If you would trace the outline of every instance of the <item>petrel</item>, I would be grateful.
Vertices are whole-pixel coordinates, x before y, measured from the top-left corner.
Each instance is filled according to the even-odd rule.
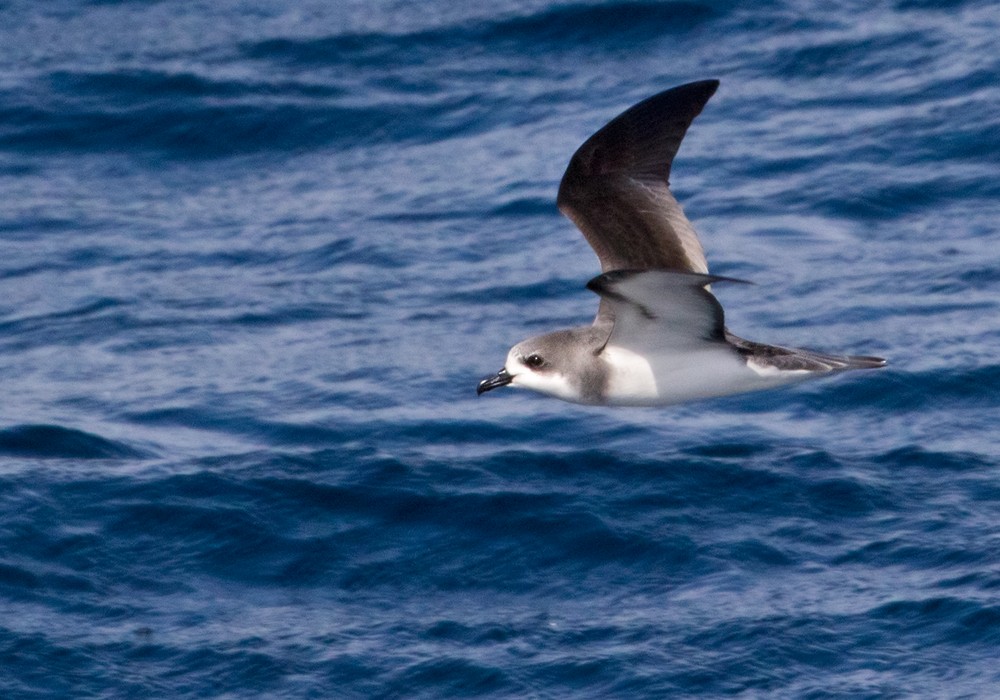
[[[526,388],[574,403],[616,406],[657,406],[770,388],[848,370],[883,367],[885,359],[868,356],[842,356],[748,341],[734,335],[725,326],[723,308],[710,290],[710,284],[741,281],[710,274],[698,236],[668,187],[671,165],[686,131],[718,87],[718,80],[704,80],[665,90],[629,108],[590,137],[573,155],[559,187],[557,202],[560,210],[575,223],[599,258],[602,272],[585,286],[600,296],[599,309],[592,325],[557,331],[525,340],[511,348],[502,369],[478,383],[477,394],[507,385]]]

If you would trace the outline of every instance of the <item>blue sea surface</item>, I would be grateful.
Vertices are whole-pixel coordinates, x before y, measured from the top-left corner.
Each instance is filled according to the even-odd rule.
[[[1000,696],[1000,15],[993,0],[570,1],[421,2],[0,1],[0,698],[996,698]],[[597,301],[583,286],[600,268],[583,238],[555,208],[555,190],[571,154],[585,138],[628,105],[681,82],[716,77],[722,86],[688,133],[672,172],[673,189],[700,233],[713,271],[757,283],[716,288],[733,332],[759,341],[890,358],[889,367],[766,392],[660,409],[585,408],[509,389],[476,398],[478,378],[501,367],[509,345],[536,333],[589,322]]]

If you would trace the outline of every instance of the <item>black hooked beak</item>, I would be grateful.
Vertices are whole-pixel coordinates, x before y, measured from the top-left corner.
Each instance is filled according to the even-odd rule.
[[[513,378],[505,368],[501,368],[496,374],[487,377],[480,381],[477,387],[477,396],[496,388],[508,385],[512,382]]]

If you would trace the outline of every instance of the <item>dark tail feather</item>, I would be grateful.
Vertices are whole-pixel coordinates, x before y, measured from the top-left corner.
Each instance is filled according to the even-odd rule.
[[[740,352],[776,368],[784,370],[799,370],[836,372],[857,369],[868,369],[884,367],[887,363],[885,359],[872,356],[838,356],[805,349],[787,348],[747,341],[732,334],[726,329],[726,340]]]
[[[887,360],[878,357],[870,356],[847,356],[839,359],[847,361],[846,369],[863,369],[878,368],[886,366]]]
[[[805,364],[814,366],[805,366],[801,369],[811,369],[833,371],[840,371],[858,369],[868,369],[884,367],[886,363],[885,359],[872,356],[843,356],[833,355],[802,349],[790,350],[797,359]]]

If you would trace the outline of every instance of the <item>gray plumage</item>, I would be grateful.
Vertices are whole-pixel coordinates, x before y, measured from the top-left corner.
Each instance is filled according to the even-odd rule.
[[[866,356],[841,356],[747,341],[731,333],[725,326],[723,309],[709,289],[710,283],[735,281],[710,275],[699,237],[669,190],[669,179],[674,157],[688,128],[718,87],[718,81],[706,80],[676,87],[653,96],[626,110],[585,141],[572,157],[561,182],[557,200],[560,210],[576,224],[599,257],[603,273],[586,286],[601,297],[593,325],[550,333],[523,341],[511,348],[504,369],[479,383],[478,394],[510,383],[579,403],[626,405],[659,405],[772,387],[835,372],[884,366],[884,359]]]

